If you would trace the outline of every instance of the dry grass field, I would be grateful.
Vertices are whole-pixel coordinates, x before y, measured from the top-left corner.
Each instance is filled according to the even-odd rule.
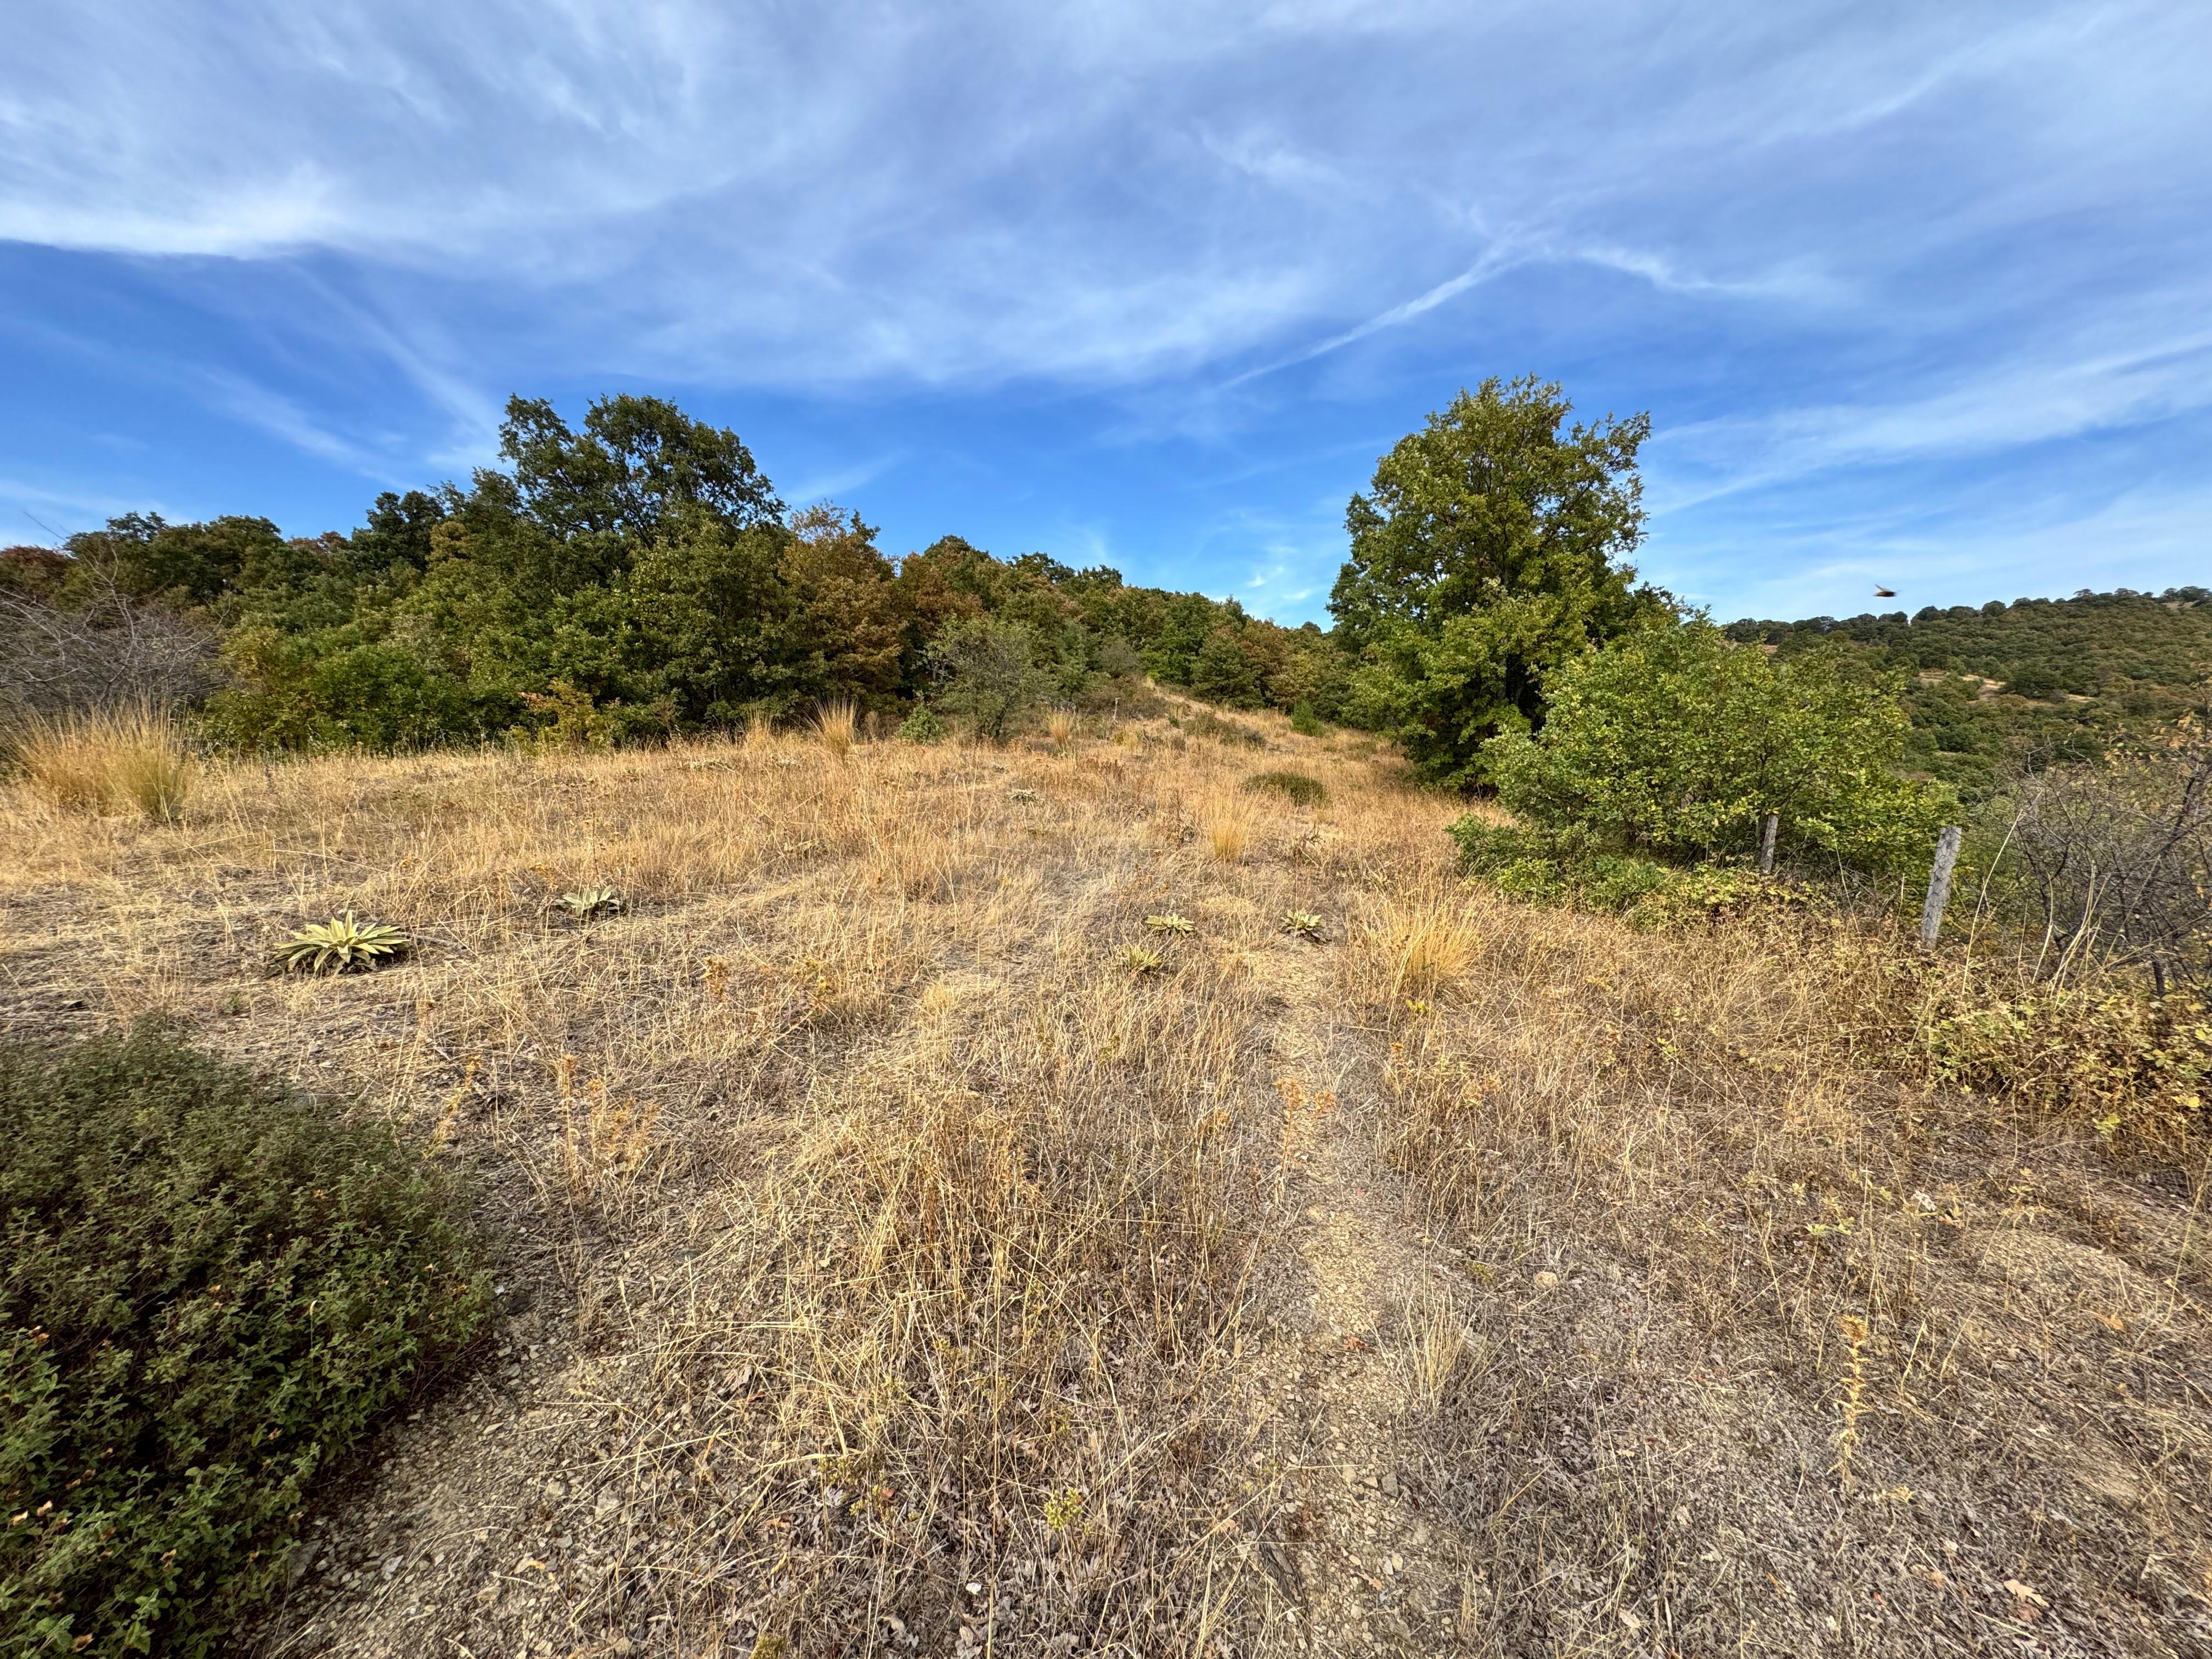
[[[165,817],[64,811],[21,785],[0,794],[0,1023],[42,1035],[155,1013],[361,1112],[393,1116],[469,1173],[501,1261],[497,1332],[329,1492],[283,1603],[236,1651],[276,1656],[692,1656],[2185,1654],[2212,1650],[2212,1340],[2203,1151],[2116,1152],[2090,1127],[1936,1088],[1913,1057],[1914,1013],[1942,972],[1842,923],[1790,914],[1662,933],[1510,902],[1454,880],[1446,801],[1406,787],[1389,754],[1255,717],[1266,750],[1145,720],[1002,750],[860,741],[850,726],[653,752],[209,763]],[[270,951],[296,926],[350,910],[420,941],[398,966],[350,977],[273,976]],[[1319,805],[1240,786],[1286,768],[1328,786]],[[559,896],[604,886],[623,908],[580,919]]]

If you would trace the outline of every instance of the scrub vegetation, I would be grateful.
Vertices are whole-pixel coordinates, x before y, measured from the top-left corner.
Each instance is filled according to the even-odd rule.
[[[347,1103],[467,1180],[501,1255],[493,1347],[307,1504],[237,1651],[665,1653],[1577,1651],[1824,1651],[2042,1641],[2063,1652],[2185,1652],[2205,1639],[2211,1465],[2202,1015],[2179,990],[2154,1003],[2130,970],[2045,982],[1960,936],[1930,959],[1881,919],[1798,899],[1632,925],[1462,883],[1448,828],[1464,805],[1415,786],[1393,755],[1255,715],[1272,761],[1327,787],[1316,805],[1245,788],[1252,749],[1148,719],[1051,743],[857,741],[842,753],[804,730],[652,750],[212,762],[181,821],[65,814],[26,787],[3,806],[5,1018],[45,1035],[161,1014],[229,1060]],[[416,948],[373,974],[271,975],[269,957],[304,922],[350,911],[404,930]],[[606,888],[625,902],[577,919],[557,898]]]

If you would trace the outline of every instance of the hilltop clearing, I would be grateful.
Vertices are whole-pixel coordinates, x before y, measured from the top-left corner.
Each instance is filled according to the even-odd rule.
[[[2212,1640],[2212,1346],[2202,1133],[2153,1155],[2079,1121],[1937,1084],[1925,1035],[1955,963],[1923,964],[1881,934],[1796,909],[1649,932],[1462,885],[1445,828],[1465,804],[1412,788],[1387,748],[1177,708],[1177,715],[1001,749],[770,735],[646,750],[213,763],[177,823],[62,814],[15,787],[0,799],[0,1023],[41,1036],[166,1012],[198,1042],[398,1125],[467,1176],[496,1251],[496,1334],[315,1503],[280,1605],[235,1650],[275,1656],[2203,1653]],[[343,978],[272,975],[270,954],[295,927],[349,911],[416,939],[398,965]]]

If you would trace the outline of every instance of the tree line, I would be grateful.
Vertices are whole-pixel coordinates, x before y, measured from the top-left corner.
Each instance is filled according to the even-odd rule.
[[[2203,684],[2212,663],[2212,590],[2185,585],[2158,592],[2082,591],[2065,599],[2033,599],[1837,618],[1823,617],[1793,623],[1743,620],[1728,626],[1732,640],[1761,643],[1785,656],[1812,649],[1846,647],[1875,668],[1901,673],[1910,729],[1904,762],[1914,769],[1949,782],[1968,800],[1986,800],[2024,761],[2041,764],[2096,762],[2113,749],[2193,716],[2204,704]]]
[[[208,740],[246,748],[404,747],[494,740],[617,744],[802,716],[834,700],[926,736],[951,720],[1002,740],[1038,707],[1139,702],[1148,679],[1228,708],[1273,708],[1387,737],[1425,782],[1498,795],[1563,858],[1577,846],[1689,859],[1748,857],[1775,826],[1782,854],[1887,867],[1909,857],[1930,823],[1993,788],[2001,756],[2057,730],[2105,735],[2091,717],[2172,716],[2212,657],[2212,609],[2197,589],[1804,623],[1714,624],[1636,575],[1645,520],[1637,463],[1648,416],[1577,421],[1561,387],[1530,375],[1464,391],[1387,453],[1346,511],[1348,554],[1331,594],[1332,627],[1282,628],[1227,600],[1128,584],[1110,568],[1073,568],[1041,552],[1001,558],[953,535],[894,560],[860,517],[827,506],[789,510],[738,437],[649,396],[601,398],[573,428],[548,402],[511,399],[501,432],[501,461],[460,486],[380,494],[354,532],[288,538],[264,518],[234,516],[182,526],[131,514],[49,549],[0,551],[0,718],[134,696],[187,705]]]
[[[17,547],[0,556],[0,639],[9,660],[6,694],[20,707],[51,708],[125,692],[190,704],[210,740],[248,748],[404,747],[552,734],[620,743],[794,716],[833,699],[888,716],[938,700],[954,707],[979,696],[977,664],[1014,662],[1018,701],[1080,701],[1149,677],[1228,706],[1294,708],[1329,699],[1336,657],[1319,628],[1284,629],[1227,601],[1128,585],[1111,568],[1073,569],[1039,552],[1002,560],[952,535],[894,562],[860,518],[825,507],[788,512],[738,437],[649,397],[600,399],[574,429],[546,402],[511,400],[501,431],[503,468],[478,470],[468,487],[381,494],[352,533],[287,538],[266,518],[233,516],[181,526],[134,514],[70,538],[61,551]]]

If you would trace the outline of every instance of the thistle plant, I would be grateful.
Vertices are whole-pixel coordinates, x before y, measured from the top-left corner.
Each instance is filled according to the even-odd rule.
[[[1120,957],[1121,964],[1134,974],[1143,975],[1156,972],[1163,966],[1164,959],[1159,952],[1141,946],[1131,945],[1123,950]]]
[[[595,887],[563,892],[557,902],[562,908],[577,919],[588,919],[595,915],[613,914],[623,908],[623,901],[617,890],[610,887]]]
[[[1323,937],[1323,918],[1314,913],[1289,909],[1284,912],[1280,921],[1280,931],[1318,941]]]
[[[311,973],[365,971],[404,954],[413,942],[405,933],[388,925],[359,921],[351,911],[321,924],[308,924],[294,933],[280,954],[287,972],[303,969]]]
[[[1194,923],[1179,914],[1170,912],[1166,914],[1149,915],[1145,918],[1144,924],[1147,929],[1156,933],[1189,936],[1194,930]]]

